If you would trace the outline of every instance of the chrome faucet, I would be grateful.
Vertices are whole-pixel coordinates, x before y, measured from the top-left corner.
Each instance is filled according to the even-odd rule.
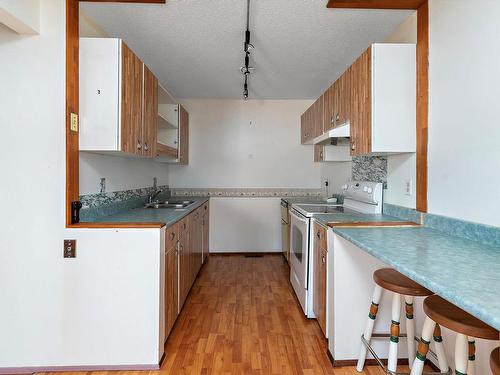
[[[159,194],[163,192],[163,189],[158,189],[160,190],[157,190],[152,194],[149,196],[149,202],[150,204],[153,203],[153,199],[155,199]]]

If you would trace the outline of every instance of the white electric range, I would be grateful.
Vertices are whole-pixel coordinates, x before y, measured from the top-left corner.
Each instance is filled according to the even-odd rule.
[[[290,253],[289,257],[290,269],[290,281],[305,314],[308,318],[314,318],[313,307],[313,264],[310,260],[312,256],[311,252],[313,239],[311,221],[312,216],[327,214],[382,214],[383,184],[365,181],[351,181],[341,187],[344,200],[344,204],[292,204],[290,211]]]

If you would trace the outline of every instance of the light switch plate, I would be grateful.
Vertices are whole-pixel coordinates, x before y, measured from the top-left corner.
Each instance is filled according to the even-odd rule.
[[[78,115],[74,113],[71,113],[70,116],[70,130],[76,132],[78,132]]]

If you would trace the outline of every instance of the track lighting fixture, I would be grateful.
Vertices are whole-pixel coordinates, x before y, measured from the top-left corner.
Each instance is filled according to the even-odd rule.
[[[254,47],[250,39],[251,36],[249,28],[249,20],[250,4],[250,0],[247,0],[247,25],[245,33],[244,50],[245,55],[244,60],[244,65],[239,69],[244,76],[243,95],[243,99],[246,100],[248,99],[248,83],[250,74],[253,73],[254,69],[253,67],[249,66],[250,58],[250,54]]]

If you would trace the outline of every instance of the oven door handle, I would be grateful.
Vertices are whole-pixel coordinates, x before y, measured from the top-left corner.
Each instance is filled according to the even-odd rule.
[[[291,209],[290,212],[291,216],[292,216],[296,219],[306,224],[308,221],[308,219],[297,213],[295,210]]]

